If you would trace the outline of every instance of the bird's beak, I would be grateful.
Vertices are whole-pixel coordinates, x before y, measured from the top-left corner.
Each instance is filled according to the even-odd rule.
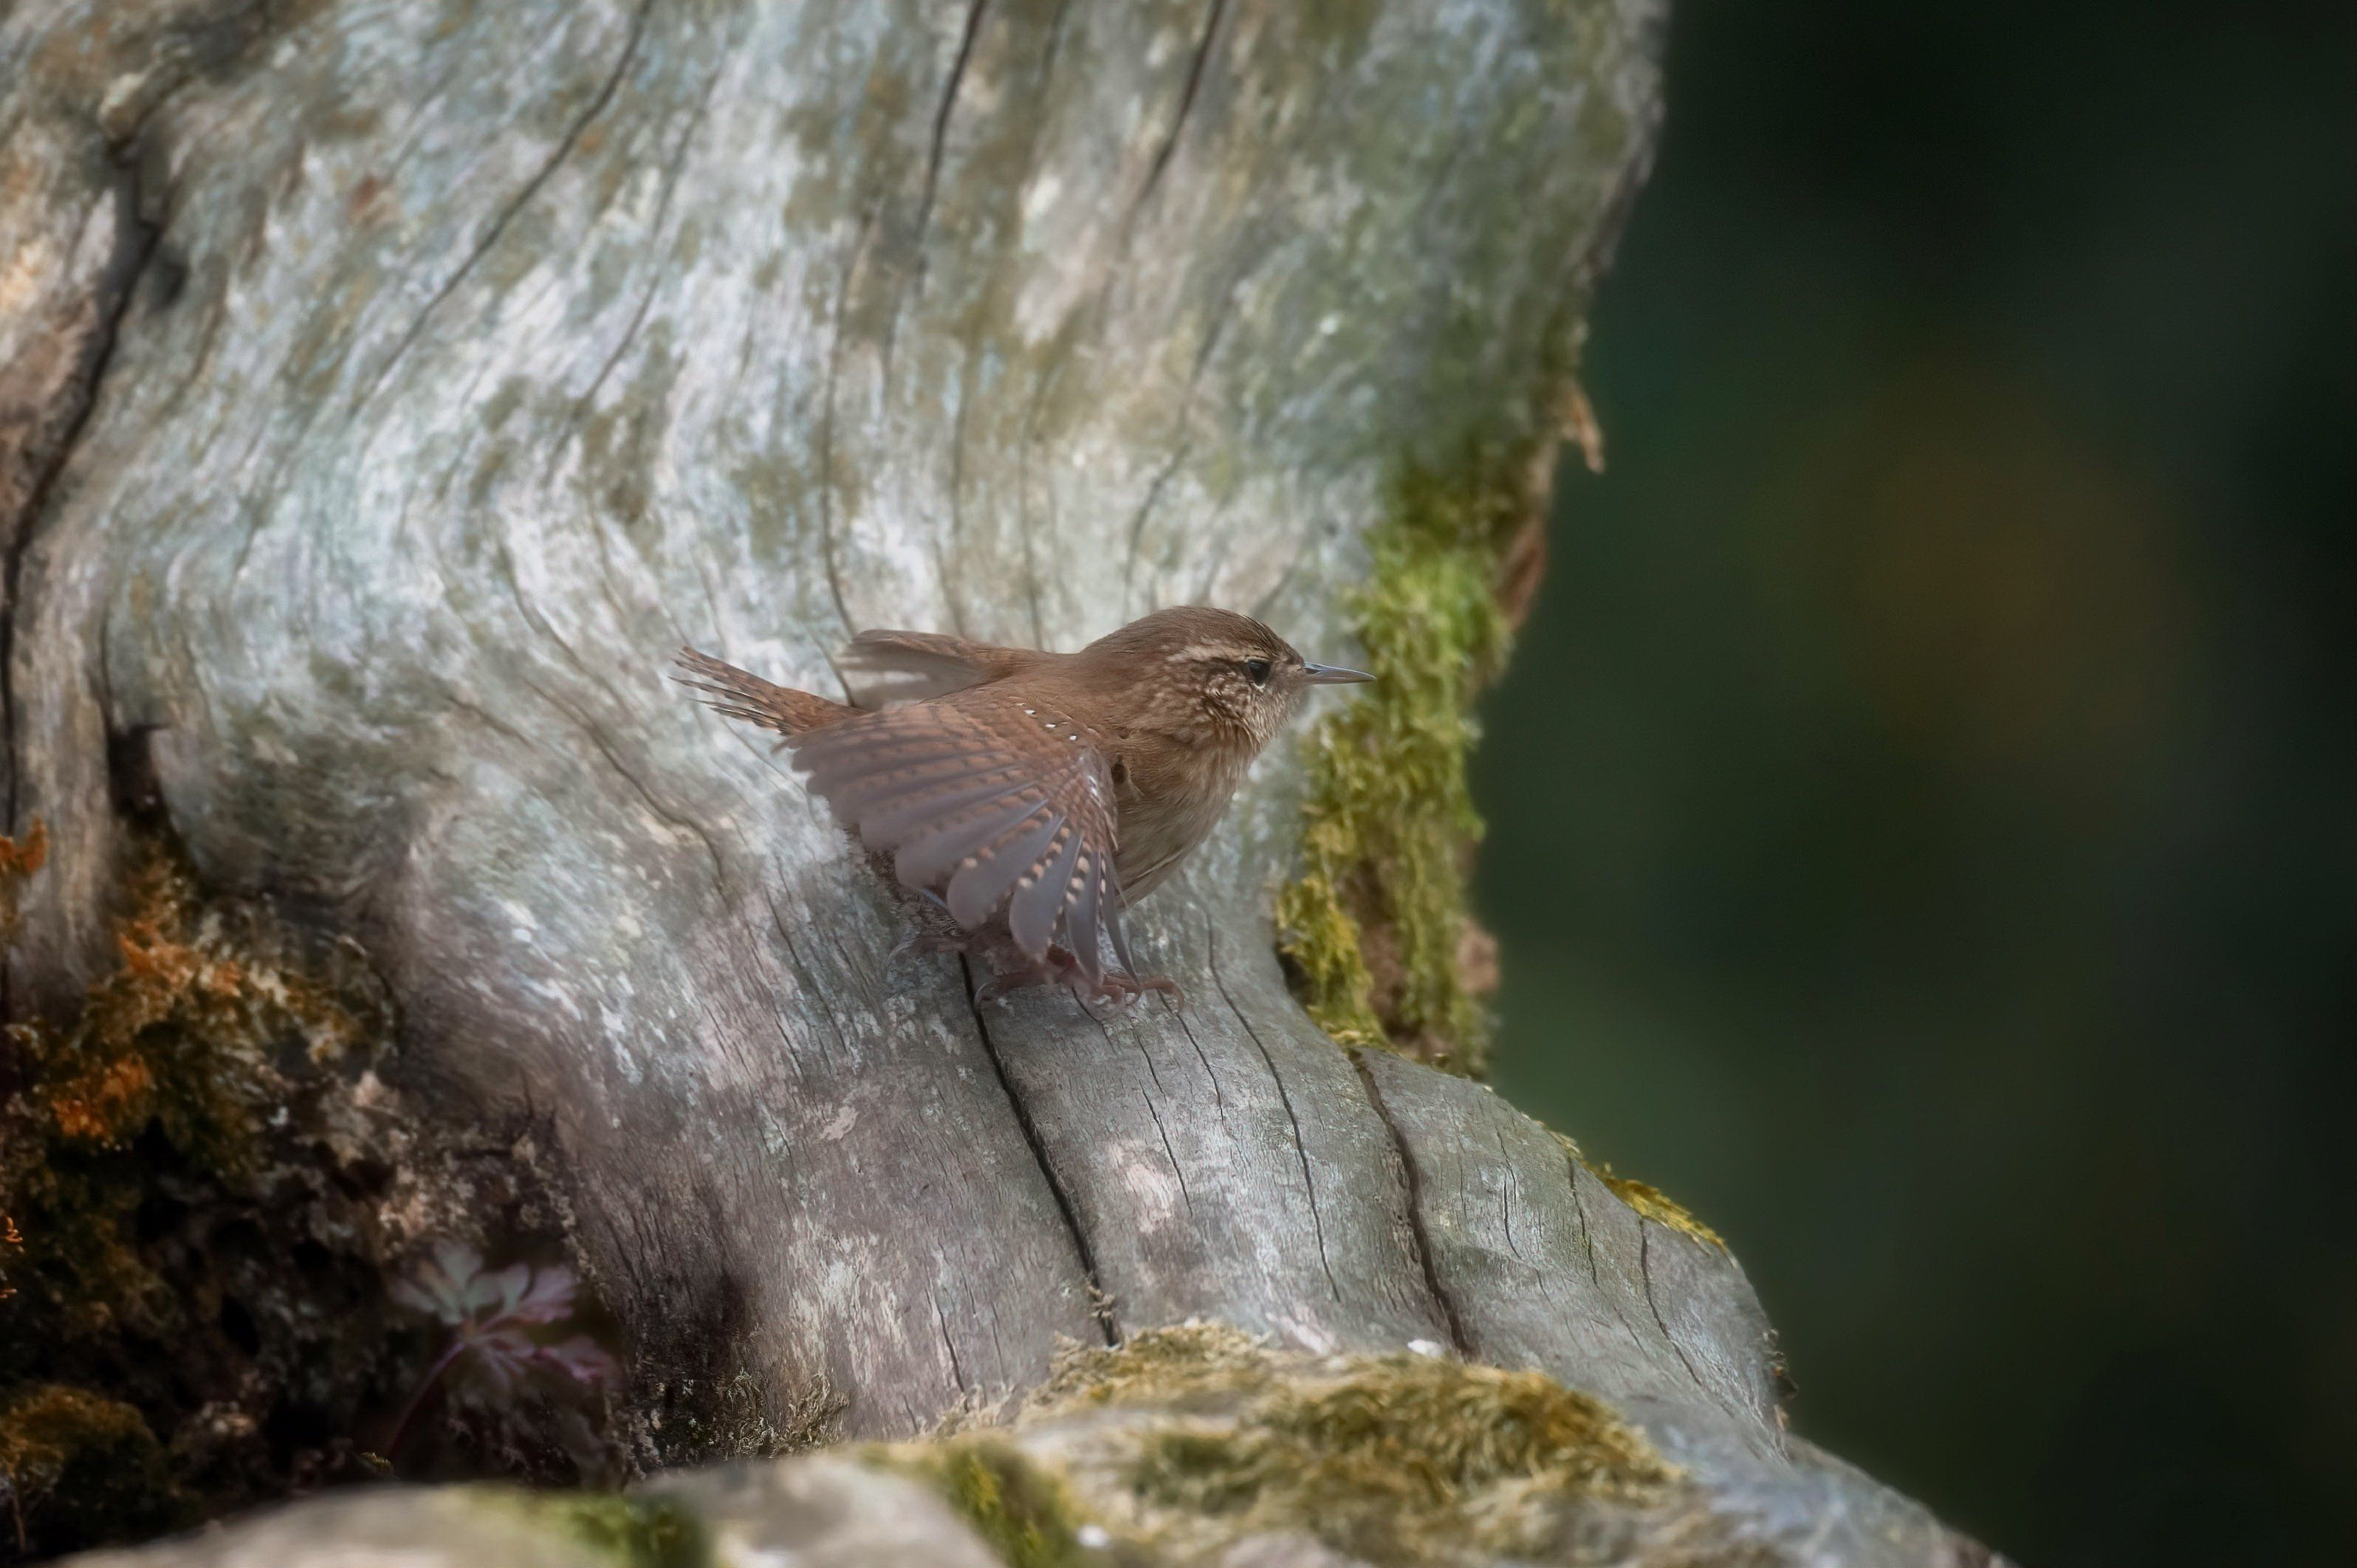
[[[1340,667],[1305,663],[1301,678],[1304,684],[1334,684],[1368,682],[1374,680],[1374,676],[1363,671]]]

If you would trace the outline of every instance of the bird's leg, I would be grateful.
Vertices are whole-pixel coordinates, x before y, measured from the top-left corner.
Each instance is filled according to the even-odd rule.
[[[1012,967],[998,971],[977,987],[973,995],[975,1004],[1003,1000],[1014,992],[1033,986],[1054,983],[1059,976],[1046,965],[1019,963]]]
[[[1037,985],[1060,985],[1069,988],[1080,1000],[1108,1002],[1126,1008],[1146,993],[1159,994],[1168,1007],[1176,1010],[1183,1004],[1183,993],[1176,983],[1164,976],[1140,976],[1111,970],[1093,982],[1087,976],[1075,954],[1062,946],[1051,944],[1038,963],[1015,954],[994,954],[994,960],[1005,957],[1013,961],[977,988],[974,997],[977,1004],[1004,998],[1014,992]]]
[[[1069,986],[1079,995],[1088,995],[1088,983],[1075,955],[1061,946],[1049,944],[1040,961],[1034,962],[1011,948],[993,954],[995,969],[1001,959],[1006,961],[974,994],[977,1002],[999,999],[1014,991],[1035,985],[1060,984]]]
[[[965,953],[972,950],[971,937],[953,920],[944,901],[931,890],[921,890],[916,898],[903,898],[902,909],[909,927],[891,954],[896,959],[908,954]]]
[[[1077,994],[1088,999],[1111,1001],[1125,1008],[1148,993],[1160,994],[1167,1008],[1175,1011],[1183,1006],[1183,992],[1175,982],[1164,976],[1143,976],[1110,970],[1092,986],[1073,964],[1073,972],[1064,980]]]
[[[1159,995],[1167,1010],[1173,1012],[1180,1011],[1184,1004],[1184,993],[1177,983],[1165,975],[1132,976],[1124,977],[1133,989],[1133,995],[1139,996],[1151,993]]]
[[[967,951],[967,943],[956,937],[911,929],[905,932],[892,950],[891,956],[896,958],[910,954],[961,953]]]

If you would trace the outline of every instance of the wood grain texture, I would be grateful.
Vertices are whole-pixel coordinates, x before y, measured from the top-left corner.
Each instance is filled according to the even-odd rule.
[[[1384,1052],[1359,1056],[1368,1088],[1394,1133],[1413,1177],[1416,1219],[1436,1294],[1447,1303],[1464,1353],[1497,1366],[1534,1368],[1611,1400],[1674,1461],[1705,1478],[1717,1521],[1779,1563],[1978,1564],[1992,1560],[1984,1548],[1946,1530],[1933,1516],[1788,1433],[1780,1403],[1772,1335],[1754,1294],[1730,1254],[1635,1212],[1555,1136],[1480,1085],[1433,1072]]]
[[[65,1007],[102,961],[121,832],[113,786],[145,768],[204,877],[360,940],[398,995],[422,1094],[546,1128],[590,1271],[655,1375],[750,1368],[783,1412],[832,1390],[849,1434],[904,1434],[1039,1380],[1057,1344],[1206,1315],[1314,1350],[1432,1343],[1547,1369],[1789,1476],[1758,1309],[1732,1262],[1644,1223],[1482,1092],[1388,1059],[1354,1069],[1290,1001],[1271,952],[1268,889],[1290,863],[1297,767],[1280,745],[1189,873],[1140,908],[1141,961],[1181,981],[1190,1004],[1099,1020],[1049,996],[975,1011],[954,959],[898,956],[890,898],[768,746],[681,698],[663,664],[684,643],[821,693],[848,633],[880,624],[1068,650],[1159,604],[1212,601],[1259,614],[1313,657],[1339,659],[1365,533],[1400,463],[1544,434],[1592,277],[1646,159],[1656,113],[1656,0],[1180,0],[758,5],[748,0],[27,0],[1,16],[0,541],[6,542],[6,825],[47,822],[55,851],[5,963],[13,1011]]]

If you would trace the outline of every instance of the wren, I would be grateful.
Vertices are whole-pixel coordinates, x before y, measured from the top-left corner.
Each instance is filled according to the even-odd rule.
[[[994,970],[977,1002],[1032,984],[1062,984],[1086,999],[1127,1001],[1151,991],[1175,1002],[1178,988],[1166,977],[1139,974],[1121,919],[1128,901],[1148,896],[1212,830],[1254,760],[1308,686],[1371,681],[1366,672],[1311,663],[1257,619],[1213,607],[1157,610],[1069,655],[977,643],[951,636],[893,630],[859,632],[839,660],[851,705],[773,683],[692,649],[679,652],[677,678],[718,713],[778,731],[796,767],[899,896],[919,948],[982,957]]]

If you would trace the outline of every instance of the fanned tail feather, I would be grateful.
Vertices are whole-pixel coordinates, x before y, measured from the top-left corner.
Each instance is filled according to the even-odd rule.
[[[791,743],[808,733],[857,715],[859,710],[799,690],[779,685],[692,648],[682,648],[676,655],[673,680],[697,693],[705,704],[725,716],[752,723],[780,733]]]

